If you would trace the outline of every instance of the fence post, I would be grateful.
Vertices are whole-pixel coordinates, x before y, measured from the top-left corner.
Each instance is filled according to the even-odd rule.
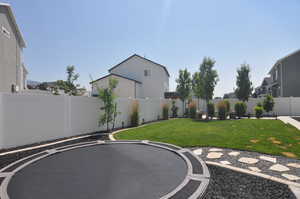
[[[292,107],[291,100],[292,102],[292,97],[289,97],[289,115],[292,116]]]

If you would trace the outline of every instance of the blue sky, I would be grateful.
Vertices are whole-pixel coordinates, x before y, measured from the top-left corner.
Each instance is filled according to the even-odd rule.
[[[131,55],[135,53],[139,54],[167,66],[171,75],[170,82],[170,89],[174,90],[176,86],[175,79],[180,68],[186,68],[193,73],[197,70],[204,56],[210,56],[216,60],[216,66],[220,79],[215,91],[215,96],[223,96],[224,92],[231,92],[235,85],[236,68],[245,62],[251,65],[252,73],[252,80],[255,86],[259,85],[276,60],[300,48],[300,28],[299,24],[300,14],[300,0],[294,0],[284,1],[278,0],[263,1],[259,0],[230,0],[226,1],[212,0],[207,1],[193,0],[186,1],[174,0],[89,0],[85,1],[67,0],[53,0],[49,1],[33,0],[20,1],[12,0],[5,0],[13,7],[17,20],[28,46],[24,51],[24,59],[30,73],[28,79],[40,81],[51,81],[59,79],[65,79],[65,69],[67,65],[75,65],[77,70],[80,74],[79,83],[89,88],[90,73],[94,79],[106,74],[109,68]]]

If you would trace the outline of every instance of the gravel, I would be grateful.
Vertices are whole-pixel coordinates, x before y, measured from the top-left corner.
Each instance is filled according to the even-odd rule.
[[[211,176],[210,180],[210,184],[205,195],[205,199],[259,199],[296,199],[295,195],[291,191],[288,186],[283,184],[272,181],[259,177],[241,173],[227,169],[215,166],[209,165],[208,166]]]

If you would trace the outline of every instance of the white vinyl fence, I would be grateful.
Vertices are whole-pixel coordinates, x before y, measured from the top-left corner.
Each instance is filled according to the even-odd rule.
[[[46,95],[20,94],[0,93],[0,148],[8,148],[44,141],[88,133],[104,130],[105,128],[98,125],[101,104],[97,98],[87,97],[54,96]],[[140,122],[145,122],[154,121],[162,117],[162,105],[166,103],[171,104],[171,100],[161,99],[138,99],[140,110]],[[276,98],[274,112],[280,115],[300,115],[300,98]],[[117,117],[116,124],[116,128],[129,126],[130,122],[130,117],[132,106],[134,99],[122,98],[117,100],[118,104],[118,110],[122,113]],[[248,103],[248,112],[253,113],[253,108],[257,103],[263,99],[250,99]],[[178,115],[182,116],[182,102],[177,100],[175,105],[179,108]],[[200,99],[200,110],[205,111],[205,102]],[[233,108],[237,100],[231,99],[231,107]],[[214,100],[215,104],[220,100]]]
[[[90,97],[59,96],[20,94],[0,93],[0,149],[19,146],[39,142],[88,133],[104,130],[106,128],[99,125],[100,110],[101,104],[99,99]],[[171,100],[161,99],[138,99],[140,110],[140,122],[156,121],[158,117],[162,118],[162,106],[165,102],[171,104]],[[115,127],[130,126],[130,117],[132,106],[134,99],[121,98],[117,100],[118,106],[118,111],[122,113],[117,116]],[[181,107],[181,103],[177,102],[177,106]]]

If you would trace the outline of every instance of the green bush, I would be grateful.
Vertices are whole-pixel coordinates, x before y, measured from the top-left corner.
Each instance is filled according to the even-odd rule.
[[[223,100],[223,101],[226,105],[226,113],[229,114],[230,112],[230,104],[229,100]]]
[[[189,113],[189,117],[195,119],[196,117],[196,113],[197,109],[196,111],[197,107],[195,102],[190,102],[192,103],[189,103],[188,107]]]
[[[268,112],[272,111],[275,103],[273,97],[271,95],[267,95],[263,102],[263,106],[264,110],[268,113]]]
[[[262,103],[260,102],[258,102],[257,105],[259,107],[263,107]]]
[[[254,109],[256,117],[257,119],[258,117],[258,119],[262,117],[263,112],[263,108],[260,106],[256,106]]]
[[[131,126],[134,127],[138,126],[139,124],[139,105],[138,101],[134,101],[132,107],[131,122]]]
[[[220,120],[225,120],[227,115],[227,109],[228,111],[227,107],[228,109],[226,102],[224,101],[220,101],[217,105],[218,112],[218,116]]]
[[[168,120],[169,118],[169,105],[168,104],[164,104],[162,108],[163,112],[163,114],[162,112],[163,118],[164,120]]]
[[[210,101],[207,105],[207,109],[208,117],[210,117],[212,119],[214,117],[215,113],[215,107],[213,103],[211,102]]]
[[[178,108],[175,104],[176,102],[174,99],[172,102],[171,112],[172,110],[172,117],[175,118],[178,116]]]
[[[234,108],[235,108],[236,115],[240,118],[245,115],[247,109],[247,105],[243,102],[238,102],[236,103]]]

